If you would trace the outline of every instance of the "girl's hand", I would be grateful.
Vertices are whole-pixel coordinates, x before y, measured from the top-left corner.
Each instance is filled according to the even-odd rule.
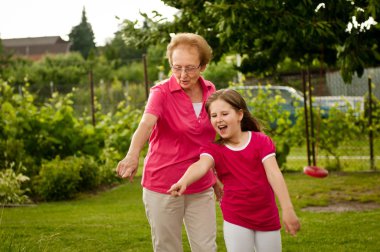
[[[131,182],[132,182],[135,175],[137,171],[138,167],[139,157],[134,156],[126,154],[128,155],[122,160],[118,163],[116,170],[118,176],[127,179],[128,177]]]
[[[283,220],[283,224],[284,222],[286,232],[292,235],[293,236],[297,235],[296,234],[300,229],[300,223],[293,208],[288,208],[290,209],[284,209],[282,210]]]
[[[181,196],[186,189],[187,186],[185,184],[181,183],[175,183],[177,184],[173,184],[169,190],[167,192],[172,194],[170,195],[177,197],[177,196]]]

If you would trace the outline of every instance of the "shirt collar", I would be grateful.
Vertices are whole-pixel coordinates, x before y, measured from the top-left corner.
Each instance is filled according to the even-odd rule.
[[[169,89],[172,93],[173,92],[177,91],[182,90],[180,85],[178,83],[174,75],[173,74],[169,80]],[[206,81],[205,80],[201,75],[199,78],[199,80],[203,90],[209,90],[212,86],[210,82]]]

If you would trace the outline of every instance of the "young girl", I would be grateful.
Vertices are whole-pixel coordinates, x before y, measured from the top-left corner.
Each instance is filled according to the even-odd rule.
[[[264,252],[281,251],[281,247],[280,221],[275,199],[276,194],[282,209],[282,218],[286,231],[294,236],[300,228],[300,224],[293,208],[286,184],[277,163],[275,156],[275,146],[270,138],[261,132],[260,126],[256,119],[252,117],[242,96],[233,89],[222,89],[211,95],[207,100],[206,107],[211,123],[220,137],[216,143],[210,143],[202,149],[199,161],[191,165],[181,179],[167,191],[174,196],[179,196],[183,194],[188,186],[198,180],[210,170],[214,168],[218,177],[224,185],[224,193],[220,203],[224,221],[224,238],[228,252],[242,252],[249,251]]]

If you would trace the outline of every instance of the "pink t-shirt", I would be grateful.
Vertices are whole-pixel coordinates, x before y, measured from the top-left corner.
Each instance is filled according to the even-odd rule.
[[[275,155],[275,147],[271,139],[263,133],[257,132],[250,132],[250,138],[246,145],[238,149],[223,145],[213,143],[201,149],[202,155],[210,155],[214,160],[218,177],[224,185],[224,194],[221,203],[221,209],[225,220],[233,224],[259,231],[270,231],[277,230],[281,228],[278,211],[273,190],[267,178],[263,164],[263,160],[271,156]]]
[[[199,78],[203,91],[203,103],[201,111],[198,117],[196,116],[192,102],[188,96],[182,89],[173,76],[171,78],[151,88],[149,98],[144,113],[152,114],[158,117],[157,123],[154,127],[149,140],[149,147],[147,155],[144,162],[144,169],[142,181],[142,186],[150,190],[161,193],[166,193],[170,186],[179,180],[191,164],[199,160],[200,150],[200,146],[213,141],[215,137],[215,132],[210,122],[204,106],[207,99],[215,90],[215,86],[210,82],[205,80],[201,77]],[[187,188],[186,193],[188,194],[201,192],[212,186],[216,182],[215,177],[211,171],[204,176],[204,177]]]

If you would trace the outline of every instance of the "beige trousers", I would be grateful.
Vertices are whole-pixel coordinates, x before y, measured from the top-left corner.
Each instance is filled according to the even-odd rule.
[[[213,188],[210,188],[203,192],[195,194],[183,195],[179,197],[174,197],[170,195],[153,192],[143,187],[143,200],[145,207],[147,217],[151,227],[151,233],[154,252],[183,252],[182,239],[182,223],[184,223],[192,252],[216,252],[216,218]]]

